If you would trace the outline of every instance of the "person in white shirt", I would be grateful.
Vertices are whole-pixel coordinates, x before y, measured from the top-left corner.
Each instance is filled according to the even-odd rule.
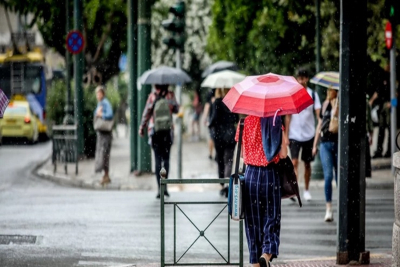
[[[314,158],[312,152],[315,133],[316,125],[315,119],[320,120],[320,115],[321,103],[318,94],[307,86],[309,79],[308,71],[304,69],[298,70],[296,78],[298,82],[306,88],[308,93],[314,99],[314,104],[308,107],[298,114],[294,114],[285,116],[285,127],[287,130],[291,155],[292,160],[296,174],[298,174],[298,166],[300,149],[302,149],[301,155],[301,159],[304,163],[305,167],[304,179],[305,185],[303,196],[306,201],[310,201],[312,197],[309,191],[309,187],[311,175],[311,163]]]

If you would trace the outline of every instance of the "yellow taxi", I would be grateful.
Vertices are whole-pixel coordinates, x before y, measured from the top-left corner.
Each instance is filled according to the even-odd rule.
[[[31,109],[28,102],[24,101],[11,101],[6,109],[2,120],[0,120],[0,132],[1,130],[0,138],[9,137],[14,137],[27,138],[30,142],[34,143],[38,141],[39,135],[39,131],[38,118],[34,114]]]

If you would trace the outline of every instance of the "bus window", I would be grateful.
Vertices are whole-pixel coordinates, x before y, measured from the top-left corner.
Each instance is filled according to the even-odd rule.
[[[35,94],[39,94],[41,91],[41,67],[36,65],[25,65],[24,82],[24,91],[28,93],[31,92]]]

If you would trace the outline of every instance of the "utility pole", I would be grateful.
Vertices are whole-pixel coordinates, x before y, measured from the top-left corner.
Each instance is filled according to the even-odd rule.
[[[138,77],[151,68],[151,24],[150,26],[151,10],[150,8],[151,0],[138,0],[138,20],[137,24],[138,28]],[[137,154],[138,158],[137,171],[138,173],[147,172],[151,172],[151,152],[149,144],[148,146],[147,133],[147,128],[143,131],[146,133],[144,138],[138,138]],[[141,85],[138,91],[137,108],[138,115],[141,116],[145,106],[148,96],[151,92],[151,85]],[[138,121],[140,124],[140,117],[138,117]]]
[[[137,169],[138,163],[138,155],[137,151],[138,137],[138,110],[136,109],[137,97],[138,92],[136,84],[137,76],[137,29],[136,25],[137,21],[137,1],[133,0],[128,0],[128,58],[129,82],[128,86],[129,96],[130,118],[130,171],[132,172]]]
[[[391,127],[390,131],[391,135],[390,134],[391,142],[391,151],[392,157],[396,150],[396,146],[397,124],[397,107],[396,84],[396,41],[395,43],[396,37],[396,30],[397,22],[393,17],[392,21],[392,47],[390,51],[390,85],[391,107]],[[392,174],[394,174],[394,166],[392,163],[391,171],[392,169]],[[393,16],[394,18],[394,8],[393,6]],[[398,7],[398,3],[397,5],[396,7]],[[396,11],[399,12],[399,10]]]
[[[397,124],[397,107],[396,84],[396,49],[395,34],[396,25],[394,25],[393,30],[393,43],[392,47],[390,51],[390,84],[391,106],[391,130],[390,128],[391,133],[390,138],[391,136],[391,154],[393,155],[396,151],[396,146]],[[392,163],[392,174],[394,174],[394,166]]]
[[[74,73],[75,95],[75,121],[77,125],[78,152],[78,155],[82,155],[84,152],[84,146],[83,123],[83,90],[82,85],[84,62],[83,51],[78,54],[74,55]],[[83,28],[82,18],[83,0],[74,0],[74,26],[75,30],[82,32]]]
[[[74,124],[73,110],[73,106],[71,102],[71,94],[70,73],[70,52],[66,49],[65,55],[66,75],[67,99],[65,109],[65,116],[63,120],[64,125],[65,124]],[[69,25],[70,19],[69,4],[70,0],[65,0],[66,14],[66,34],[68,34],[70,30],[70,23]]]
[[[315,14],[316,18],[316,73],[319,73],[321,70],[321,44],[320,23],[320,0],[315,0],[316,12]],[[312,167],[311,178],[313,179],[317,179],[321,180],[324,179],[322,165],[319,154],[319,152],[318,151],[313,162],[312,163]],[[316,91],[320,99],[321,99],[322,94],[322,90],[321,86],[316,85],[315,87],[315,91]]]
[[[177,178],[180,179],[182,178],[182,125],[183,121],[182,117],[179,116],[177,119],[177,143],[178,147],[177,152],[177,158],[178,162],[177,171]],[[182,85],[178,84],[177,86],[176,84],[176,90],[177,100],[180,106],[182,103]],[[176,67],[177,69],[181,69],[181,53],[180,49],[176,49]]]
[[[340,58],[339,123],[339,162],[338,166],[339,182],[338,221],[338,227],[337,238],[338,242],[336,264],[347,264],[351,261],[355,261],[361,264],[369,264],[369,252],[365,250],[365,167],[365,157],[364,152],[366,144],[366,99],[359,99],[365,97],[366,79],[365,69],[367,52],[367,3],[363,0],[341,0],[340,23]],[[354,7],[357,7],[357,12],[354,12]]]
[[[168,31],[172,32],[172,35],[168,37],[163,39],[163,43],[164,43],[171,49],[175,50],[176,60],[176,68],[181,70],[181,52],[184,51],[184,46],[186,38],[185,33],[185,26],[186,28],[185,19],[185,2],[178,0],[174,5],[169,8],[169,12],[174,15],[172,19],[162,20],[162,27]],[[177,168],[177,178],[182,178],[182,128],[183,120],[181,114],[177,118],[177,123],[176,127],[177,135],[177,143],[178,147],[177,152],[177,159],[178,163]],[[182,105],[182,84],[177,84],[175,88],[178,104]]]

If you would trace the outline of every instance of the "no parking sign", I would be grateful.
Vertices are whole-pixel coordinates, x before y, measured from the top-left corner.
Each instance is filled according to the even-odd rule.
[[[84,40],[83,36],[81,32],[76,30],[77,31],[72,31],[68,33],[66,40],[66,43],[67,49],[70,53],[74,54],[78,54],[81,52],[82,52],[84,45]]]

